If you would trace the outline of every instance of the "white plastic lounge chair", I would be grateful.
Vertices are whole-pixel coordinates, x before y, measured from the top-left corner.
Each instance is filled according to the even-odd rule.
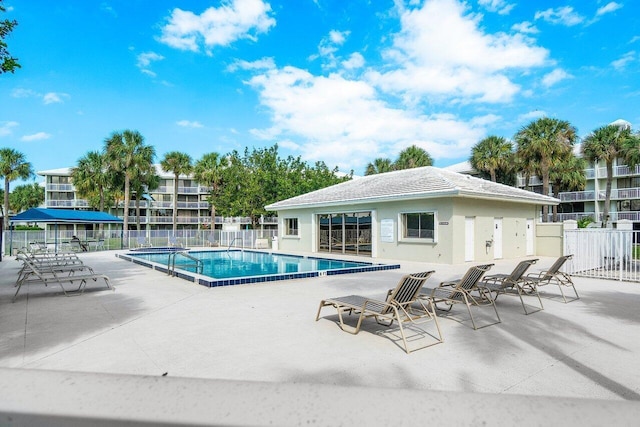
[[[443,303],[447,305],[446,311],[450,311],[453,305],[460,303],[465,304],[469,313],[474,330],[480,329],[476,324],[471,308],[473,306],[480,307],[485,306],[489,306],[493,307],[497,318],[497,322],[479,327],[481,328],[502,322],[501,321],[495,303],[489,290],[479,285],[480,279],[494,264],[471,266],[463,278],[452,281],[443,282],[436,288],[432,289],[428,288],[424,288],[419,298],[431,299],[436,307],[438,303]]]
[[[212,247],[216,247],[219,246],[219,242],[215,240],[215,235],[212,233],[210,233],[207,237],[208,246]]]
[[[319,319],[322,308],[328,306],[332,306],[336,308],[341,329],[354,335],[358,333],[365,318],[374,317],[377,323],[386,326],[390,326],[397,320],[405,351],[407,353],[439,343],[443,340],[432,301],[427,301],[427,305],[422,301],[416,299],[423,285],[433,273],[433,271],[413,274],[402,277],[395,289],[390,290],[385,301],[355,295],[321,300],[315,321]],[[410,322],[414,324],[420,324],[433,319],[437,329],[437,337],[433,336],[437,341],[419,348],[409,349],[402,323]],[[343,317],[344,312],[360,314],[355,328],[345,325]]]
[[[525,277],[528,285],[540,287],[551,284],[557,285],[560,290],[564,303],[574,301],[580,298],[570,275],[560,271],[560,268],[569,260],[574,256],[572,255],[566,255],[558,258],[548,270],[537,273],[531,273]],[[575,294],[575,298],[567,300],[563,288],[568,287],[572,288]]]
[[[169,244],[170,246],[180,248],[184,246],[182,244],[176,236],[169,236]]]
[[[61,271],[56,270],[59,267],[49,267],[39,268],[28,258],[23,260],[28,271],[24,276],[17,284],[17,289],[12,300],[14,303],[23,285],[27,283],[41,283],[47,286],[50,284],[58,284],[62,289],[64,294],[67,296],[79,295],[83,292],[89,280],[97,281],[97,279],[103,279],[109,289],[115,289],[110,283],[108,276],[100,274],[86,273],[69,275],[69,272]],[[79,285],[75,290],[68,291],[64,286],[65,283],[71,284],[75,283]]]
[[[137,244],[139,248],[147,247],[151,247],[152,246],[147,240],[144,236],[137,236]]]
[[[535,282],[527,281],[524,275],[528,269],[538,261],[538,259],[531,259],[521,261],[510,274],[496,274],[484,277],[479,286],[485,287],[495,294],[494,300],[497,300],[499,294],[518,295],[522,304],[524,311],[526,315],[540,311],[544,308],[538,292],[537,287]],[[525,295],[529,295],[537,297],[540,307],[533,311],[527,311],[525,303],[523,299]]]

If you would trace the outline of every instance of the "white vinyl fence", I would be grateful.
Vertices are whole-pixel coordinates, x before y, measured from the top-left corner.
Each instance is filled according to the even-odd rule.
[[[577,229],[564,231],[564,254],[574,254],[573,259],[568,262],[564,270],[571,274],[579,276],[605,278],[626,281],[640,281],[640,264],[637,253],[640,249],[638,245],[640,241],[640,232],[629,230],[603,229]]]
[[[138,232],[134,230],[129,231],[128,236],[123,237],[121,231],[104,231],[101,235],[97,232],[79,230],[75,233],[82,243],[86,244],[90,251],[101,250],[127,249],[146,246],[164,247],[178,245],[186,247],[224,247],[270,249],[274,238],[277,236],[277,230],[241,230],[237,231],[205,230],[178,230],[174,236],[172,230],[152,230]],[[3,237],[3,255],[15,254],[19,250],[29,250],[34,242],[42,246],[47,247],[49,251],[66,251],[72,249],[69,243],[73,235],[73,231],[62,231],[56,232],[52,230],[47,232],[43,231],[5,231]]]

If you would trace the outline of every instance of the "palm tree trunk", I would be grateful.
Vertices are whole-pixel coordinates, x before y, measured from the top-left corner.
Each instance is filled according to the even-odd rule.
[[[4,214],[4,230],[8,230],[9,228],[9,180],[6,176],[4,182],[4,199],[3,203],[4,209],[3,216]]]
[[[543,182],[542,187],[543,191],[543,195],[548,196],[549,194],[549,171],[544,169],[542,171],[542,178]],[[548,205],[544,204],[542,208],[542,216],[543,214],[542,222],[548,222]]]
[[[128,245],[128,229],[129,224],[128,217],[128,209],[130,201],[130,177],[127,175],[125,175],[125,195],[124,199],[123,215],[124,219],[123,224],[124,236]]]
[[[605,203],[603,211],[603,218],[602,225],[606,227],[607,223],[609,219],[609,210],[610,204],[611,192],[613,173],[613,162],[606,162],[607,178],[606,182],[605,199]]]
[[[177,207],[178,199],[178,182],[179,176],[177,173],[175,176],[174,186],[173,203],[173,233],[174,237],[176,235],[177,227],[177,213],[178,205]]]
[[[140,204],[139,195],[137,195],[135,204],[136,218],[136,228],[138,232],[138,236],[141,229],[140,222]]]

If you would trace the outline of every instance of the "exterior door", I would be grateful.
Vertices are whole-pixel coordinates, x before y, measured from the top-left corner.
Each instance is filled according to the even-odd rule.
[[[534,236],[533,231],[534,227],[533,219],[527,219],[526,222],[526,234],[525,232],[526,240],[526,255],[533,255],[534,253]]]
[[[475,243],[475,237],[474,239],[475,231],[475,217],[465,217],[465,261],[474,261]]]
[[[494,252],[494,259],[503,259],[503,218],[494,218],[493,248]]]

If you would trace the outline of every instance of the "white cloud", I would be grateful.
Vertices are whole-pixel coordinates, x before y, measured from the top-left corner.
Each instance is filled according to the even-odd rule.
[[[484,7],[488,10],[492,12],[496,12],[501,15],[508,15],[515,6],[516,5],[512,3],[508,3],[504,0],[478,0],[479,4]]]
[[[202,124],[197,121],[180,120],[176,122],[177,125],[182,127],[193,128],[200,128],[204,127]]]
[[[234,72],[239,69],[246,70],[264,70],[271,69],[275,68],[275,63],[272,57],[266,57],[255,61],[236,60],[232,64],[227,67],[227,71]]]
[[[158,54],[154,52],[145,52],[137,55],[137,66],[140,68],[148,68],[151,63],[157,61],[165,59],[163,56]]]
[[[534,34],[539,33],[539,31],[532,23],[528,21],[526,21],[519,23],[512,26],[512,30],[520,32],[526,34]]]
[[[160,61],[164,59],[164,56],[151,51],[149,52],[140,53],[137,57],[137,61],[136,65],[140,70],[144,74],[148,75],[152,77],[156,77],[157,75],[156,73],[149,69],[150,65],[154,62]]]
[[[19,124],[18,122],[12,121],[7,121],[3,122],[0,122],[0,137],[9,135],[12,133],[12,129],[18,126]]]
[[[69,96],[68,94],[64,93],[49,92],[42,96],[44,105],[47,105],[55,103],[64,103],[63,98],[68,98]]]
[[[517,119],[519,123],[520,122],[529,122],[537,119],[543,117],[547,116],[546,112],[542,110],[534,110],[527,113],[519,115]]]
[[[162,35],[158,38],[161,42],[178,49],[198,52],[203,45],[208,54],[214,46],[227,46],[240,39],[258,40],[255,35],[266,32],[277,23],[272,16],[272,10],[270,5],[262,0],[225,0],[219,8],[211,7],[207,9],[200,15],[177,8],[173,10],[167,24],[162,29]]]
[[[513,70],[521,71],[546,65],[549,51],[536,45],[533,40],[522,34],[509,34],[503,33],[487,34],[480,27],[480,16],[466,13],[466,5],[456,0],[427,0],[420,9],[404,9],[400,5],[401,19],[401,31],[395,36],[393,48],[385,52],[386,59],[397,64],[394,70],[382,72],[373,71],[368,74],[369,80],[386,92],[410,93],[414,96],[440,96],[444,102],[453,99],[464,102],[478,101],[483,102],[508,102],[521,88],[507,76]]]
[[[45,140],[50,138],[51,136],[50,134],[43,132],[39,132],[34,134],[29,135],[25,135],[21,137],[21,141],[29,142],[32,141]]]
[[[365,63],[364,57],[360,54],[360,53],[356,52],[350,55],[348,59],[342,62],[342,66],[347,70],[358,69],[363,67]]]
[[[18,89],[15,89],[11,92],[11,96],[15,98],[22,98],[33,97],[38,96],[37,93],[30,89],[16,88]]]
[[[563,80],[574,77],[563,70],[558,68],[545,75],[542,79],[542,84],[546,87],[550,87]]]
[[[534,17],[536,20],[541,19],[552,24],[559,24],[567,26],[573,26],[582,23],[585,19],[580,15],[570,6],[563,6],[565,7],[551,8],[544,11],[540,11],[536,12]]]
[[[617,70],[621,70],[625,68],[628,64],[633,62],[636,60],[637,56],[635,51],[631,51],[626,53],[619,59],[611,62],[611,65]]]
[[[326,76],[315,76],[307,71],[295,67],[287,66],[254,76],[248,83],[260,93],[260,101],[271,113],[271,127],[264,129],[253,129],[252,134],[256,137],[280,141],[294,140],[298,142],[289,146],[299,145],[299,151],[306,160],[323,159],[329,164],[345,169],[363,166],[378,154],[395,155],[403,148],[413,144],[423,147],[435,158],[454,158],[468,154],[469,148],[485,135],[484,123],[495,121],[494,117],[480,117],[467,123],[447,114],[425,115],[396,108],[380,100],[374,87],[364,81],[350,80],[336,73]]]
[[[344,44],[347,38],[350,34],[350,31],[345,31],[331,30],[328,35],[321,40],[318,46],[318,53],[310,56],[309,59],[314,60],[318,58],[323,59],[323,68],[333,68],[337,67],[339,59],[335,54],[339,49],[340,46]]]
[[[610,2],[604,6],[601,7],[597,10],[596,15],[598,17],[603,15],[609,13],[613,12],[623,7],[623,5],[615,2]]]
[[[118,16],[116,12],[111,5],[106,2],[102,2],[100,6],[100,10],[107,13],[111,15],[115,18],[119,17]]]

